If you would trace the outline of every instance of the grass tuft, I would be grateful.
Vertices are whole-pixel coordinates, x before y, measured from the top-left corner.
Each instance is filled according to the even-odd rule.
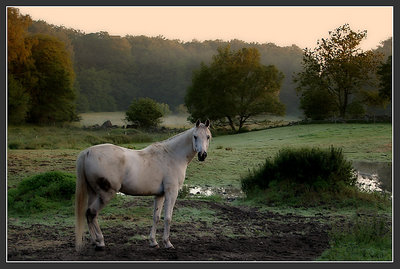
[[[16,188],[8,190],[8,209],[9,211],[25,215],[42,212],[47,210],[56,209],[62,206],[71,206],[73,202],[72,202],[75,192],[75,175],[56,171],[54,172],[49,172],[36,175],[22,180]]]

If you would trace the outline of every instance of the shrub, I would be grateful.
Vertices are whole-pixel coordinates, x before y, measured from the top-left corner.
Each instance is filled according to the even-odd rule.
[[[348,105],[347,111],[349,119],[350,118],[356,119],[358,118],[362,118],[365,114],[365,109],[362,103],[358,101],[354,101]]]
[[[161,121],[162,116],[163,118],[163,112],[161,104],[160,104],[153,100],[149,98],[139,98],[141,99],[134,100],[128,109],[126,113],[126,120],[129,122],[138,123],[140,127],[144,127],[145,128],[157,126]]]
[[[8,144],[8,148],[11,149],[19,149],[20,147],[20,143],[16,142],[12,142]]]
[[[331,147],[326,150],[315,148],[286,149],[279,151],[273,160],[267,159],[264,165],[250,172],[249,175],[241,180],[241,185],[242,189],[248,196],[257,192],[263,192],[266,200],[271,203],[278,201],[290,204],[316,204],[326,199],[326,193],[323,191],[331,192],[337,192],[345,186],[354,186],[356,181],[356,176],[353,170],[351,162],[345,160],[342,150]]]
[[[43,212],[43,211],[56,208],[66,203],[71,202],[75,192],[75,175],[56,171],[52,172],[48,172],[32,176],[22,180],[16,189],[10,189],[8,192],[8,209],[20,213],[25,214]]]

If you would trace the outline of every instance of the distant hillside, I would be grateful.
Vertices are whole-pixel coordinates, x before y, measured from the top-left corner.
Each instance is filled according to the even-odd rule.
[[[262,63],[266,65],[274,65],[284,73],[285,77],[280,94],[280,99],[286,106],[286,115],[297,115],[302,113],[298,108],[299,103],[292,80],[293,73],[300,71],[303,51],[295,45],[288,47],[280,47],[270,43],[263,44],[255,43],[248,43],[238,40],[234,40],[227,42],[219,40],[183,42],[176,40],[169,40],[161,36],[156,37],[136,36],[112,36],[105,32],[87,34],[77,30],[47,24],[43,21],[35,21],[28,30],[32,33],[47,33],[55,36],[64,42],[73,59],[76,76],[75,88],[78,92],[77,108],[80,112],[95,111],[124,111],[135,97],[149,97],[163,103],[167,103],[173,109],[183,103],[187,87],[191,84],[192,72],[199,67],[201,62],[209,63],[216,52],[218,47],[230,44],[232,49],[238,49],[244,47],[255,47],[260,51]],[[387,43],[381,49],[387,51]]]

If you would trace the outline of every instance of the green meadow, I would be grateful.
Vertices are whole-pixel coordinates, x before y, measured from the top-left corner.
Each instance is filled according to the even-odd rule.
[[[202,163],[194,159],[188,168],[185,183],[191,186],[240,187],[240,176],[245,175],[249,170],[264,162],[266,158],[274,156],[281,148],[316,147],[327,148],[331,146],[342,148],[346,158],[350,160],[377,161],[392,161],[392,126],[388,124],[316,124],[314,125],[299,125],[269,129],[233,135],[217,136],[212,139],[207,160]],[[176,133],[156,133],[150,134],[132,129],[88,130],[75,127],[56,127],[18,126],[8,128],[8,154],[21,156],[33,149],[35,155],[39,151],[43,151],[42,156],[49,155],[49,160],[60,152],[67,155],[76,156],[80,150],[95,144],[104,143],[112,143],[133,149],[141,149],[153,142],[165,139]]]
[[[206,161],[201,163],[195,158],[189,165],[184,183],[186,187],[221,188],[240,190],[241,178],[247,175],[254,168],[264,163],[266,158],[271,158],[283,148],[319,147],[324,148],[334,147],[342,149],[346,159],[353,161],[392,162],[392,124],[345,124],[324,124],[298,125],[254,131],[232,135],[217,135],[212,138]],[[8,141],[7,160],[8,164],[7,183],[9,189],[15,189],[23,179],[51,171],[60,171],[74,176],[76,155],[85,148],[98,143],[112,143],[132,149],[141,149],[154,142],[165,139],[177,133],[172,131],[149,133],[140,130],[119,128],[106,130],[85,129],[79,126],[8,126]],[[322,212],[334,218],[346,218],[350,223],[356,214],[363,214],[381,216],[374,219],[374,225],[380,229],[375,237],[381,239],[370,242],[364,238],[377,231],[364,223],[339,230],[329,231],[332,244],[330,249],[326,250],[319,260],[349,260],[349,247],[362,243],[363,248],[372,250],[354,254],[353,260],[389,260],[391,255],[391,238],[379,222],[382,218],[391,219],[391,206],[384,210],[373,208],[345,208],[332,210],[320,207],[310,208],[268,207],[241,198],[229,203],[235,206],[248,206],[281,214],[290,214],[308,217]],[[148,227],[151,221],[151,197],[136,198],[118,195],[104,210],[100,218],[105,228],[120,224],[131,226]],[[8,214],[9,222],[16,227],[25,227],[37,222],[55,226],[60,225],[71,228],[73,224],[73,200],[69,200],[64,206],[26,216],[11,209]],[[179,224],[187,224],[187,218],[207,223],[224,221],[213,209],[206,206],[199,206],[195,208],[188,206],[180,206],[174,214],[174,221]],[[227,204],[224,198],[216,194],[208,197],[202,196],[193,197],[186,195],[179,199],[183,201],[197,199],[216,203]],[[129,239],[135,241],[146,240],[146,235],[138,235]],[[228,226],[224,233],[228,237],[236,237]],[[182,119],[175,119],[175,127],[182,123]],[[135,219],[134,223],[124,221],[131,218]],[[210,236],[204,230],[200,236]],[[378,249],[384,245],[383,252]],[[127,207],[133,203],[136,207]],[[179,127],[184,128],[185,123]]]

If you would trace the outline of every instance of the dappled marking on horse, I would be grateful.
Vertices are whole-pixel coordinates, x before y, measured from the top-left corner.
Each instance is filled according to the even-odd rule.
[[[164,226],[163,243],[166,248],[174,248],[169,239],[173,209],[179,192],[183,184],[187,167],[197,153],[199,162],[205,160],[211,137],[209,126],[210,122],[207,120],[204,124],[197,121],[195,127],[174,136],[164,141],[155,143],[141,150],[133,150],[110,144],[95,145],[84,150],[78,156],[76,165],[77,173],[75,212],[75,233],[76,247],[78,251],[82,250],[85,217],[91,239],[97,250],[105,247],[104,238],[97,220],[99,213],[118,192],[135,196],[151,195],[155,197],[154,202],[153,223],[150,233],[150,247],[159,247],[156,238],[156,228],[161,216],[161,212],[164,204]]]

